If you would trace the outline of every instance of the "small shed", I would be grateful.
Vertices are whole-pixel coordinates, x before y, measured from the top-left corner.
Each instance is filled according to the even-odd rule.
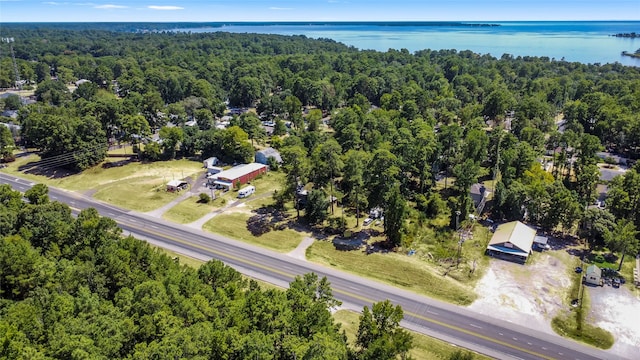
[[[595,265],[590,265],[586,270],[584,278],[584,281],[588,284],[596,285],[598,286],[602,286],[603,284],[601,269]]]
[[[273,157],[277,163],[282,163],[282,159],[280,154],[276,149],[269,147],[262,150],[256,152],[255,157],[255,162],[263,164],[268,165],[268,158]]]
[[[178,180],[172,180],[167,183],[166,187],[167,191],[172,192],[183,190],[188,188],[188,184],[186,181]]]

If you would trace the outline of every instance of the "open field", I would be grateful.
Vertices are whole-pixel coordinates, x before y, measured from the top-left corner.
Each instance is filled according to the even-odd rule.
[[[79,173],[66,176],[51,176],[37,175],[23,172],[18,168],[28,167],[29,163],[39,161],[40,157],[34,154],[17,158],[15,162],[9,164],[3,171],[17,175],[33,181],[69,190],[80,191],[95,189],[115,182],[137,178],[152,178],[164,183],[170,180],[183,178],[196,175],[202,171],[202,163],[184,159],[146,163],[134,162],[121,166],[106,168],[98,165]]]
[[[310,234],[297,231],[289,228],[282,230],[271,230],[259,236],[254,236],[247,228],[247,220],[254,214],[249,211],[243,211],[241,210],[218,215],[203,225],[203,230],[229,237],[235,239],[281,252],[288,252],[296,248],[302,239]]]
[[[365,251],[342,251],[336,250],[330,241],[316,241],[307,251],[307,258],[311,261],[330,266],[359,275],[371,278],[449,302],[462,305],[469,305],[477,296],[470,287],[465,286],[450,278],[437,273],[431,266],[421,259],[398,253],[389,253],[375,252],[367,255]]]
[[[222,203],[221,198],[216,198],[217,201],[213,201],[207,204],[199,202],[199,196],[192,196],[174,206],[162,215],[163,218],[178,223],[184,224],[194,222],[207,214],[219,208]]]
[[[413,337],[413,348],[409,353],[412,359],[420,360],[447,359],[456,351],[460,350],[460,348],[437,339],[424,335],[409,331]],[[333,315],[336,322],[341,324],[341,329],[345,330],[350,347],[354,347],[359,324],[359,318],[360,314],[349,310],[339,310]],[[480,360],[491,359],[488,357],[474,353],[474,359]]]

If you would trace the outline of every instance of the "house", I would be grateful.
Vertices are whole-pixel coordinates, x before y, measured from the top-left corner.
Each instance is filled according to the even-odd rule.
[[[509,260],[524,263],[527,259],[531,252],[533,243],[536,236],[536,230],[519,221],[514,221],[508,223],[502,224],[498,226],[487,247],[486,252],[489,255],[503,258]]]
[[[268,163],[268,158],[273,157],[277,163],[282,163],[282,159],[279,152],[276,149],[269,147],[262,150],[256,152],[255,157],[255,162],[267,165]]]
[[[225,191],[231,190],[235,186],[238,184],[245,184],[256,178],[258,176],[267,172],[267,165],[256,163],[251,163],[249,164],[245,164],[239,165],[227,170],[211,175],[207,177],[209,185],[225,189]]]
[[[595,265],[590,265],[586,270],[584,278],[585,283],[598,286],[602,286],[603,284],[601,269]]]
[[[188,184],[186,181],[180,180],[172,180],[167,183],[166,187],[167,191],[172,192],[183,190],[188,188]]]
[[[477,207],[481,202],[483,198],[488,196],[489,193],[484,185],[480,183],[476,183],[476,184],[471,185],[469,192],[472,199],[474,203],[474,207]]]
[[[207,171],[207,175],[210,175],[218,173],[222,171],[223,169],[219,167],[215,166],[220,164],[220,161],[216,158],[218,157],[212,157],[205,159],[203,162],[203,167],[208,170]]]
[[[81,79],[77,81],[76,80],[75,85],[78,87],[83,84],[85,83],[89,83],[92,81],[85,79]]]

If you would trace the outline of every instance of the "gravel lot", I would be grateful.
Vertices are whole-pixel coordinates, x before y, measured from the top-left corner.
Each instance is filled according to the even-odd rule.
[[[615,288],[609,285],[601,287],[586,287],[591,299],[591,307],[588,316],[589,322],[609,331],[614,335],[616,341],[611,350],[614,353],[632,358],[640,358],[640,298],[625,287]]]
[[[565,264],[572,264],[572,256],[563,251],[555,251],[551,253],[534,253],[532,261],[525,265],[521,265],[498,259],[491,259],[489,268],[483,278],[478,281],[475,290],[480,297],[468,308],[482,314],[514,323],[527,324],[541,331],[555,334],[549,323],[559,310],[567,306],[563,302],[571,284],[568,275],[572,268]],[[616,289],[606,285],[602,287],[587,287],[591,298],[591,310],[588,318],[589,322],[610,331],[616,340],[611,352],[630,359],[637,359],[640,347],[640,299],[623,287]]]

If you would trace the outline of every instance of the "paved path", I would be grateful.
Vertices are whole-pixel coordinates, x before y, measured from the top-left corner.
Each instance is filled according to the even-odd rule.
[[[155,217],[161,218],[163,214],[174,206],[192,196],[193,195],[190,191],[186,191],[183,193],[178,197],[169,203],[159,208],[145,213],[146,214]]]
[[[288,253],[287,254],[287,255],[301,260],[305,260],[306,262],[306,252],[307,248],[311,246],[314,243],[315,239],[310,237],[305,237],[295,249]]]

